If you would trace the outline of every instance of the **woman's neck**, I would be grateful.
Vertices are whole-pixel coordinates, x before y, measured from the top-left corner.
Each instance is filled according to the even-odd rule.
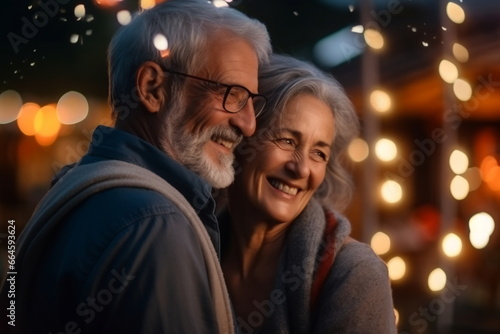
[[[233,264],[233,270],[237,270],[241,279],[249,278],[260,272],[275,271],[281,251],[284,247],[288,228],[291,223],[281,223],[277,224],[259,219],[254,215],[240,212],[237,210],[230,210],[231,226],[231,237],[226,255],[226,260]]]

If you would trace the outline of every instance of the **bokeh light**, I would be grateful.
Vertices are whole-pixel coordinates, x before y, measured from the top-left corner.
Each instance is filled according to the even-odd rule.
[[[17,119],[17,123],[18,127],[23,134],[27,136],[33,136],[37,133],[35,127],[35,117],[40,109],[40,107],[37,103],[28,102],[22,105],[21,111]]]
[[[480,169],[477,167],[472,167],[467,169],[467,170],[463,175],[464,178],[468,181],[469,185],[469,191],[473,191],[478,189],[480,186],[482,182]]]
[[[86,12],[85,7],[83,4],[77,4],[74,9],[74,13],[75,17],[80,18],[78,19],[85,17]]]
[[[363,33],[365,41],[367,45],[374,49],[378,50],[383,48],[384,44],[384,39],[380,32],[374,29],[369,28],[363,31],[365,32]]]
[[[469,221],[469,228],[470,232],[469,237],[471,243],[474,248],[479,249],[485,248],[489,241],[489,239],[495,228],[495,223],[492,217],[488,213],[484,212],[480,212],[471,217]]]
[[[83,120],[87,117],[89,110],[89,105],[84,95],[78,92],[74,91],[69,91],[62,96],[59,100],[56,107],[58,119],[63,124],[75,124]]]
[[[391,241],[388,235],[380,231],[376,233],[375,233],[371,239],[371,243],[370,243],[372,248],[377,255],[381,255],[385,254],[390,250],[391,242]]]
[[[140,0],[140,7],[145,10],[154,7],[156,4],[155,0]]]
[[[452,48],[452,52],[455,58],[459,61],[463,63],[467,62],[469,58],[469,53],[467,49],[462,45],[458,43],[454,43]]]
[[[115,6],[123,1],[124,0],[94,0],[95,3],[100,6],[105,7],[111,7]]]
[[[354,138],[356,139],[352,140],[348,147],[348,154],[351,159],[355,162],[360,162],[365,160],[368,156],[369,152],[369,148],[367,142],[360,138]]]
[[[401,257],[397,256],[388,261],[387,263],[388,271],[390,279],[394,281],[402,279],[405,275],[406,271],[406,263]]]
[[[229,2],[231,1],[217,0],[213,0],[212,3],[214,6],[219,7],[229,7],[228,1]]]
[[[402,199],[403,193],[402,187],[401,186],[398,182],[391,180],[387,180],[382,184],[381,191],[381,195],[384,201],[388,203],[393,204],[398,202]]]
[[[375,153],[378,158],[383,161],[390,161],[396,158],[398,152],[396,144],[391,140],[386,138],[381,138],[383,139],[378,140],[375,145]]]
[[[454,64],[448,60],[442,59],[439,65],[439,73],[441,77],[444,81],[448,83],[452,83],[456,81],[458,78],[458,69],[455,64]]]
[[[392,103],[391,98],[388,93],[382,90],[374,90],[370,95],[370,103],[375,111],[382,113],[386,113],[387,112],[391,109]]]
[[[351,29],[352,32],[361,34],[362,33],[364,32],[364,27],[361,25],[355,25],[357,26],[353,26]]]
[[[472,89],[469,83],[466,81],[462,79],[458,79],[454,81],[453,86],[453,90],[455,95],[459,100],[464,101],[468,101],[472,96]]]
[[[440,268],[436,268],[429,274],[428,279],[428,285],[430,290],[435,292],[440,291],[446,286],[446,282],[447,278],[446,273]]]
[[[462,7],[455,3],[451,2],[450,1],[447,5],[446,10],[448,16],[451,21],[455,23],[460,24],[464,22],[465,20],[465,13]]]
[[[464,171],[467,171],[469,164],[469,160],[466,154],[463,152],[459,150],[455,150],[451,153],[449,161],[450,167],[455,174],[462,174],[466,172]]]
[[[462,242],[460,238],[460,237],[453,233],[449,233],[443,238],[442,245],[443,252],[449,257],[454,257],[458,256],[461,252],[462,248]]]
[[[18,92],[14,90],[6,90],[0,94],[0,124],[7,124],[13,122],[17,118],[23,104],[22,98]]]
[[[132,18],[131,13],[127,10],[121,10],[116,14],[117,18],[117,22],[118,21],[120,25],[124,26],[129,24],[131,22]]]
[[[57,114],[56,107],[54,104],[50,104],[43,107],[39,110],[35,116],[35,132],[36,130],[35,138],[40,145],[45,146],[51,145],[56,139],[61,126]]]
[[[500,191],[500,167],[495,157],[488,155],[481,161],[480,168],[481,176],[483,180],[488,186],[491,190],[496,191]]]
[[[452,180],[450,184],[450,191],[453,197],[457,200],[462,200],[467,197],[467,196],[469,192],[469,184],[467,180],[462,176],[458,175],[456,175]]]
[[[75,44],[78,42],[80,36],[77,34],[72,34],[70,37],[70,43]]]

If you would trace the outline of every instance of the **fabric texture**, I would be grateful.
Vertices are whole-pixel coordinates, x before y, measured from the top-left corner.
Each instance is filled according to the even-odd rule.
[[[350,224],[347,219],[338,213],[330,212],[335,215],[337,225],[330,237],[335,239],[333,250],[328,248],[323,241],[323,232],[326,225],[325,210],[314,198],[291,226],[284,249],[281,255],[275,284],[268,300],[256,302],[261,315],[252,314],[240,324],[241,333],[276,334],[345,334],[378,333],[391,334],[396,332],[391,289],[386,266],[370,247],[349,237],[350,231]],[[333,263],[316,301],[311,309],[311,289],[316,271],[321,260],[325,258],[325,252],[333,255]]]
[[[160,151],[136,137],[117,130],[95,131],[89,153],[73,168],[59,178],[53,189],[55,193],[78,180],[71,175],[83,167],[99,173],[99,161],[122,160],[159,172],[155,182],[159,186],[172,177],[184,196],[197,212],[186,215],[186,210],[179,207],[178,196],[168,199],[158,192],[140,187],[125,187],[114,185],[91,196],[75,209],[57,218],[47,211],[49,221],[52,217],[59,219],[58,228],[43,241],[47,247],[37,247],[37,243],[26,244],[33,249],[25,256],[19,253],[18,282],[23,288],[16,311],[16,327],[7,328],[21,333],[60,332],[99,333],[214,333],[218,332],[217,307],[227,310],[222,313],[228,320],[226,328],[222,327],[220,333],[231,332],[231,317],[227,299],[219,299],[213,291],[215,280],[208,269],[218,268],[217,257],[213,249],[207,264],[206,251],[199,241],[200,231],[192,226],[193,214],[201,218],[204,226],[214,231],[214,218],[209,188],[195,175],[169,159]],[[126,176],[128,184],[143,184],[134,171]],[[211,237],[205,234],[205,246],[210,245],[219,237],[213,233]],[[70,201],[75,197],[69,194],[64,196]],[[29,302],[24,303],[23,296],[29,297]],[[19,239],[19,246],[24,249],[23,241]],[[33,254],[37,255],[40,261],[35,261]],[[225,286],[219,284],[219,293]],[[46,204],[41,204],[41,213]],[[118,182],[112,178],[108,182]],[[5,288],[1,294],[5,298]],[[194,190],[193,185],[201,186]]]

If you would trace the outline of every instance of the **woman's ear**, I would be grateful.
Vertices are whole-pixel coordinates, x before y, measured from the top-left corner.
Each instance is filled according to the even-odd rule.
[[[163,85],[165,76],[161,67],[156,62],[148,61],[141,65],[137,71],[136,80],[137,94],[140,101],[147,111],[152,113],[159,112],[165,103],[166,97],[164,91],[164,85]]]

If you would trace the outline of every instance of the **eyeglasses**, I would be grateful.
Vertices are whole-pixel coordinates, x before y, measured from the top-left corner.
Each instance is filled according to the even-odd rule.
[[[225,87],[222,104],[224,110],[230,113],[237,113],[243,109],[248,101],[249,98],[252,98],[255,117],[258,117],[265,107],[267,100],[265,96],[258,94],[254,94],[244,87],[239,85],[230,85],[207,79],[163,68],[164,71],[173,74],[179,75],[209,83],[218,87]]]

